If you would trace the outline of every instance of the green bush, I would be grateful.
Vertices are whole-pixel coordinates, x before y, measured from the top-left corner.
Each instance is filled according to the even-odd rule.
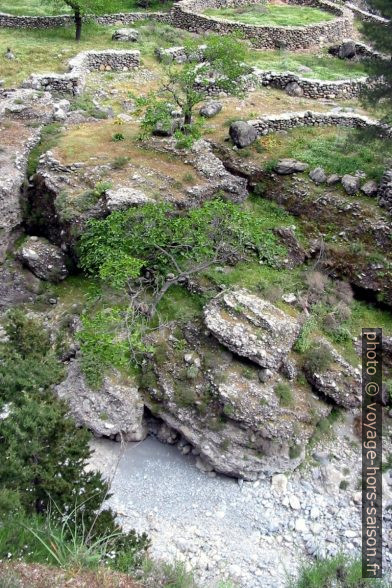
[[[334,360],[332,353],[330,349],[327,345],[321,343],[315,347],[310,348],[306,351],[304,364],[305,370],[311,373],[323,373],[329,369]]]
[[[293,405],[293,397],[290,385],[285,382],[280,382],[276,384],[274,389],[275,393],[279,399],[280,405],[287,407]]]

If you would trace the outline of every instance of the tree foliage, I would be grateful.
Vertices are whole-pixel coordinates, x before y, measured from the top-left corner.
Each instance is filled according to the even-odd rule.
[[[193,108],[208,97],[208,91],[211,85],[225,93],[232,95],[240,95],[243,91],[243,76],[250,71],[244,63],[246,59],[246,47],[235,38],[230,36],[209,35],[204,48],[191,41],[185,42],[185,53],[188,59],[183,65],[173,64],[166,65],[162,85],[159,91],[150,96],[146,103],[147,107],[142,127],[147,132],[151,132],[155,127],[157,122],[172,124],[171,111],[178,108],[182,115],[184,131],[188,133],[193,122]],[[201,54],[203,60],[199,63]]]
[[[367,88],[364,93],[364,97],[365,101],[373,105],[379,105],[385,109],[389,117],[392,113],[392,8],[392,4],[390,0],[368,0],[369,5],[388,21],[384,23],[376,22],[367,22],[363,23],[363,32],[374,48],[378,51],[386,55],[386,59],[370,59],[366,60],[367,68],[369,74],[380,79],[380,83],[378,83],[373,87]]]

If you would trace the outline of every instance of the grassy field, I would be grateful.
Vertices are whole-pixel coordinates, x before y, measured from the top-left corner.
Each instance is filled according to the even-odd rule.
[[[335,80],[359,77],[366,75],[364,64],[360,62],[349,62],[333,57],[326,53],[316,55],[309,53],[301,53],[295,52],[291,53],[284,51],[260,51],[251,52],[252,64],[264,70],[285,71],[289,71],[306,78],[315,78],[325,80]],[[303,66],[310,69],[310,71],[301,71]]]
[[[260,143],[265,150],[264,154],[275,160],[286,157],[292,157],[303,161],[309,164],[310,168],[321,166],[329,173],[336,173],[340,175],[353,173],[357,170],[361,170],[366,173],[368,177],[379,180],[385,169],[387,161],[392,155],[392,140],[382,139],[355,131],[340,129],[333,127],[323,128],[302,128],[294,129],[286,135],[272,134],[260,139]]]
[[[65,5],[60,2],[53,2],[38,0],[0,0],[0,12],[16,15],[35,16],[49,16],[59,14],[66,14],[71,13],[70,9]],[[110,13],[124,12],[143,11],[136,3],[136,0],[111,0],[110,5],[105,12]],[[157,10],[168,9],[172,3],[162,4],[157,1],[151,3],[151,10]]]
[[[332,20],[336,17],[331,14],[316,8],[290,5],[255,5],[245,6],[238,8],[209,9],[204,12],[205,15],[215,17],[251,25],[280,26],[304,26]]]
[[[86,23],[83,28],[82,39],[80,43],[76,43],[74,37],[75,33],[73,27],[66,27],[37,30],[0,29],[0,56],[10,47],[16,56],[15,60],[1,60],[1,77],[4,81],[5,87],[13,87],[19,84],[32,73],[57,72],[67,72],[69,59],[81,51],[92,49],[100,50],[105,49],[134,49],[135,46],[128,43],[111,41],[112,33],[118,26],[105,27],[92,23]],[[169,46],[178,43],[189,34],[184,31],[179,31],[170,26],[155,22],[145,21],[139,21],[132,26],[139,29],[140,37],[136,48],[141,50],[143,57],[149,56],[152,60],[154,50],[156,46]]]

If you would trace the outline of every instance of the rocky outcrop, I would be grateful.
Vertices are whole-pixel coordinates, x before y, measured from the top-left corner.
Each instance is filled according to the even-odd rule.
[[[211,118],[215,116],[221,111],[223,106],[221,102],[217,101],[209,101],[209,102],[202,106],[199,111],[200,115],[206,118]]]
[[[68,271],[66,263],[66,257],[60,248],[50,243],[45,238],[39,238],[35,236],[31,236],[25,240],[18,250],[16,254],[21,263],[27,267],[40,279],[56,283],[65,279],[68,275]]]
[[[178,345],[178,335],[169,330],[161,333],[155,338],[156,354],[151,358],[143,378],[146,393],[145,400],[151,411],[184,438],[184,442],[192,445],[199,458],[199,467],[208,472],[212,469],[230,476],[253,480],[263,473],[268,475],[294,469],[302,460],[304,446],[314,430],[315,423],[329,413],[330,407],[314,397],[309,390],[290,384],[275,371],[265,383],[260,382],[258,366],[241,360],[220,346],[215,337],[206,335],[204,325],[192,323],[183,328],[181,352]],[[290,389],[286,402],[281,402],[280,389],[286,390],[288,385]]]
[[[0,132],[1,138],[0,161],[0,263],[4,260],[7,250],[18,235],[18,230],[22,222],[21,197],[21,190],[25,177],[28,158],[31,149],[39,142],[41,129],[43,125],[51,121],[54,113],[54,103],[52,97],[47,93],[42,94],[29,90],[5,90],[0,93]]]
[[[268,302],[244,290],[226,291],[214,299],[205,307],[204,312],[205,323],[208,328],[220,342],[233,352],[242,357],[246,357],[263,368],[277,370],[291,349],[298,335],[300,328],[299,322]]]
[[[330,343],[324,339],[319,339],[314,341],[312,347],[315,349],[320,348],[324,356],[330,356],[330,361],[325,362],[329,364],[318,368],[317,366],[305,363],[305,373],[308,380],[315,389],[338,405],[347,408],[352,408],[360,406],[362,400],[361,381],[360,370],[354,368],[339,355]]]
[[[81,371],[78,359],[69,363],[67,379],[54,388],[57,396],[68,404],[70,412],[78,425],[88,428],[98,437],[102,436],[130,441],[139,441],[144,439],[148,433],[144,420],[144,405],[136,384],[125,379],[118,373],[107,375],[101,388],[94,391],[87,383]]]

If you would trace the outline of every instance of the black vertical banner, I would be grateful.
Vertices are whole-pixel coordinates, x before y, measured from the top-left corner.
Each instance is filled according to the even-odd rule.
[[[362,574],[363,578],[382,578],[382,402],[382,328],[363,328],[362,333]]]

